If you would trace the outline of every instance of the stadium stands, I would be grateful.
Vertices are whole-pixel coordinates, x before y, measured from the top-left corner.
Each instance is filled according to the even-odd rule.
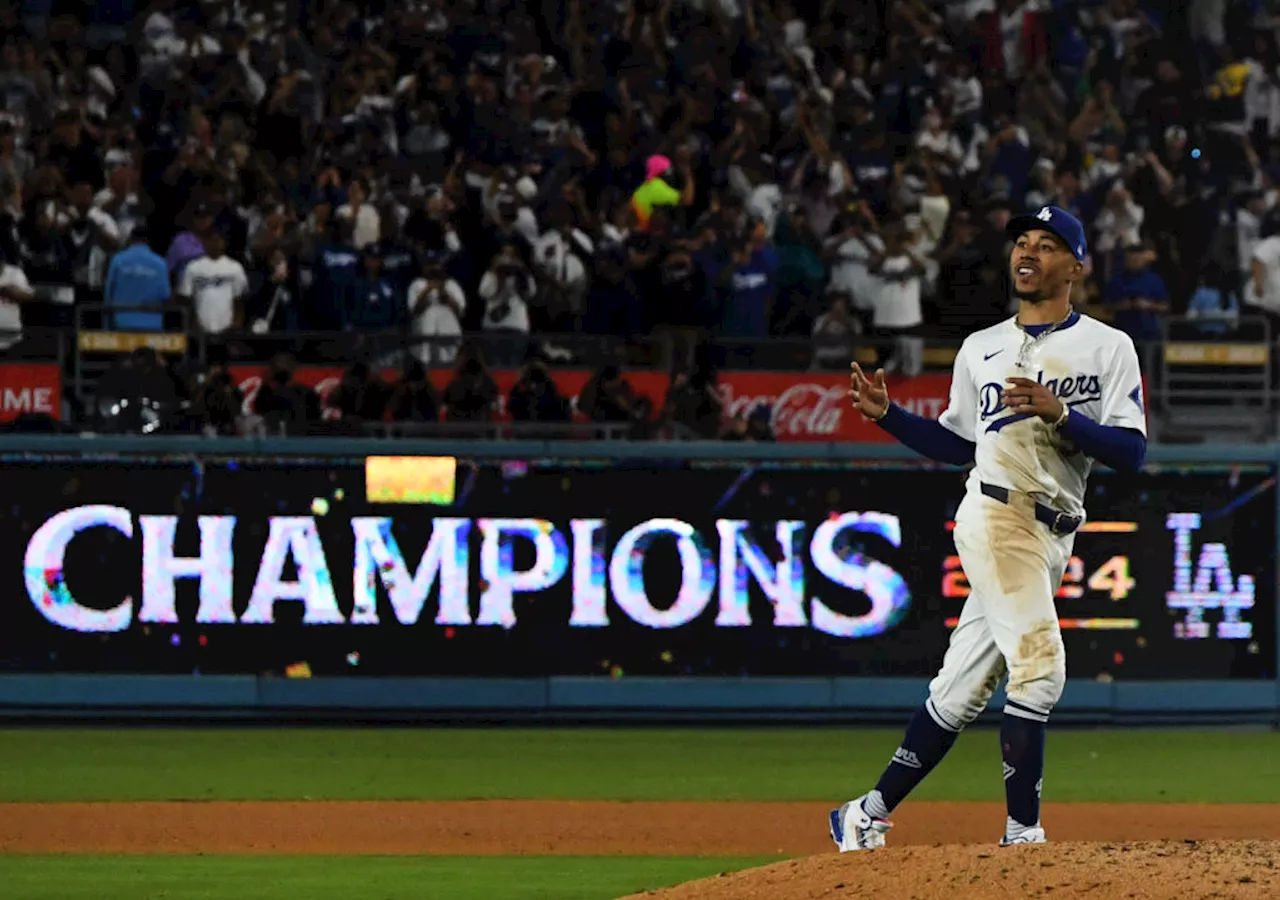
[[[1012,212],[1054,202],[1088,222],[1093,253],[1077,305],[1130,331],[1142,350],[1156,435],[1170,441],[1216,434],[1263,441],[1276,433],[1273,349],[1280,308],[1280,57],[1270,4],[1036,0],[705,0],[372,2],[133,0],[91,4],[30,1],[6,5],[0,61],[0,420],[29,427],[32,412],[80,429],[254,433],[345,433],[848,440],[866,436],[838,390],[850,358],[889,368],[907,402],[936,413],[954,351],[966,333],[1009,314],[1003,226]]]

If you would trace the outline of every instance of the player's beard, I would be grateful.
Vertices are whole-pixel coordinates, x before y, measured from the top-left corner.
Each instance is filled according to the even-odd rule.
[[[1013,292],[1017,300],[1035,305],[1048,301],[1061,294],[1062,282],[1057,278],[1052,278],[1046,273],[1042,273],[1038,287],[1030,290],[1018,290],[1015,285]]]
[[[1014,295],[1018,301],[1037,305],[1050,299],[1052,295],[1042,287],[1034,290],[1022,291],[1014,290]]]

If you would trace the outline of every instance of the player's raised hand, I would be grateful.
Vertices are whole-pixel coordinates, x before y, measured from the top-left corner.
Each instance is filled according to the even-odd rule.
[[[1052,424],[1058,423],[1062,418],[1065,408],[1061,400],[1043,384],[1023,377],[1012,377],[1006,380],[1006,387],[1002,394],[1002,404],[1016,414],[1029,414],[1036,415],[1046,422]]]
[[[877,369],[873,380],[867,377],[857,362],[852,362],[851,367],[851,386],[848,394],[855,408],[871,419],[878,420],[886,413],[890,403],[883,369]]]

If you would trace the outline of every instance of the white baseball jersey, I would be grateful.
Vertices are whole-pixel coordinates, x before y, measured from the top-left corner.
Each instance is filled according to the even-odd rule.
[[[1028,335],[1011,319],[968,336],[955,359],[948,406],[938,421],[950,431],[976,444],[975,464],[967,484],[972,493],[983,482],[1030,494],[1054,508],[1073,515],[1084,515],[1083,499],[1092,461],[1051,425],[1033,414],[1013,414],[1000,401],[1008,378],[1021,376],[1044,384],[1075,413],[1105,425],[1129,428],[1147,434],[1142,383],[1135,345],[1126,333],[1074,311],[1062,325],[1033,344],[1022,370],[1016,364]]]

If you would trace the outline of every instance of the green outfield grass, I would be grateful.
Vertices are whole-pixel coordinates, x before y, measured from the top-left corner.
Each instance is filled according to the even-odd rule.
[[[372,729],[290,729],[122,730],[46,729],[0,731],[0,801],[283,799],[433,799],[538,798],[645,800],[828,800],[846,797],[873,782],[896,747],[901,731],[878,729],[662,730],[655,729]],[[1044,798],[1053,801],[1280,802],[1280,734],[1257,731],[1058,730],[1050,733]],[[996,732],[977,728],[966,735],[914,797],[938,800],[1001,800],[1003,794]]]
[[[7,900],[303,900],[558,900],[609,900],[628,894],[770,862],[772,858],[519,857],[341,857],[69,856],[0,856],[0,895]]]

